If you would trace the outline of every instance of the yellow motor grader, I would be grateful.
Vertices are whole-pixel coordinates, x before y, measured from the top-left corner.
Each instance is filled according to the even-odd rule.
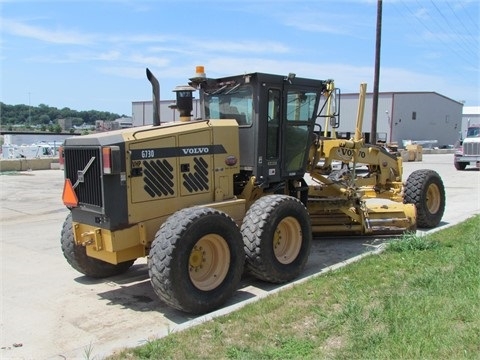
[[[180,122],[161,124],[159,114],[159,82],[147,68],[147,76],[152,85],[154,112],[153,125],[69,138],[63,145],[64,177],[63,202],[71,210],[64,223],[61,236],[63,254],[72,267],[87,276],[99,278],[121,274],[129,269],[137,258],[148,256],[149,274],[154,291],[167,304],[185,312],[200,314],[219,308],[236,290],[245,270],[265,281],[279,283],[291,281],[301,273],[308,260],[313,233],[388,234],[438,226],[445,208],[445,192],[441,177],[432,170],[415,171],[403,184],[401,158],[379,146],[365,144],[361,133],[365,92],[365,85],[361,86],[355,137],[348,139],[336,139],[335,130],[339,123],[339,91],[331,80],[319,80],[261,73],[253,73],[212,79],[205,75],[203,67],[198,67],[188,86],[175,88]],[[192,93],[199,90],[202,118],[192,119]]]

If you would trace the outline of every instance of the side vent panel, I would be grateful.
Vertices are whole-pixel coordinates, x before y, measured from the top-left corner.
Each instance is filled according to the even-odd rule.
[[[152,207],[157,200],[161,200],[165,208],[155,209],[157,216],[163,211],[173,212],[176,207],[184,207],[192,204],[206,202],[213,200],[214,184],[214,170],[213,162],[215,155],[227,153],[222,145],[212,145],[212,131],[210,127],[197,131],[185,131],[189,128],[188,124],[174,129],[179,132],[170,136],[132,143],[129,147],[128,158],[129,164],[128,173],[131,202],[137,204],[152,202]],[[142,211],[152,211],[144,207]],[[200,199],[194,199],[197,195]]]
[[[204,158],[200,157],[195,157],[191,160],[193,164],[184,163],[181,168],[186,171],[182,173],[183,184],[182,182],[182,195],[186,195],[191,194],[202,192],[208,192],[210,188],[209,183],[209,166],[207,162]]]
[[[159,197],[174,196],[174,178],[173,171],[174,169],[166,159],[158,159],[157,160],[145,161],[143,163],[143,173],[144,189],[152,198]]]

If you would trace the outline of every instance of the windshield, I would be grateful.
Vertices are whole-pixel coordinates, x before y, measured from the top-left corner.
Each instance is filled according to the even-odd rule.
[[[253,118],[253,93],[250,85],[235,85],[237,86],[225,87],[208,92],[206,90],[204,93],[205,115],[207,119],[235,119],[240,126],[248,126],[252,124]]]
[[[468,129],[466,137],[480,137],[480,127],[470,127]]]

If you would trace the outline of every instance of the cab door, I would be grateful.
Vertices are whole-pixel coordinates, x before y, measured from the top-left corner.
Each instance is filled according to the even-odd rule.
[[[277,86],[268,87],[267,94],[267,99],[268,97],[267,106],[266,146],[265,157],[267,176],[270,182],[277,182],[281,180],[281,164],[280,160],[281,154],[281,132],[283,120],[282,111],[282,88]]]
[[[280,136],[281,142],[281,170],[282,178],[295,178],[302,177],[305,172],[306,162],[312,139],[313,127],[316,116],[315,112],[318,102],[318,94],[316,89],[297,86],[285,83],[283,90],[283,100],[281,132]]]

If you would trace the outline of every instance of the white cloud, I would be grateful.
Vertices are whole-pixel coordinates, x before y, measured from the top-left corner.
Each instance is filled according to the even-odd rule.
[[[311,14],[307,15],[296,14],[296,17],[287,17],[285,21],[284,20],[284,25],[300,30],[304,31],[320,33],[328,34],[343,35],[349,35],[352,31],[349,25],[336,26],[332,26],[330,21],[323,22],[318,20],[324,16],[317,18],[312,18]],[[350,24],[347,22],[343,24]]]
[[[145,67],[135,66],[110,66],[106,67],[98,67],[97,69],[100,73],[117,76],[117,77],[121,77],[133,79],[138,79],[145,78]]]
[[[277,42],[261,41],[226,41],[202,40],[197,40],[193,39],[191,42],[193,46],[203,51],[215,51],[223,53],[241,53],[239,54],[248,53],[285,53],[289,51],[289,47]]]
[[[417,10],[414,15],[421,21],[422,20],[426,20],[430,18],[430,16],[428,10],[424,8],[421,8]]]
[[[106,61],[112,61],[121,59],[121,54],[119,51],[111,50],[106,52],[100,53],[97,55],[96,59]]]
[[[149,53],[158,53],[167,54],[167,53],[184,55],[191,56],[196,56],[197,53],[192,49],[187,49],[182,46],[183,47],[173,46],[166,45],[164,46],[151,46],[146,49]]]
[[[133,55],[124,60],[128,60],[130,62],[141,64],[145,66],[147,65],[151,66],[162,67],[168,66],[170,62],[170,60],[166,58],[155,57],[151,56]]]
[[[31,63],[33,62],[40,63],[53,63],[57,64],[68,63],[78,63],[92,61],[115,61],[122,60],[120,51],[111,50],[103,52],[87,51],[77,51],[73,52],[71,51],[65,52],[61,55],[49,53],[50,54],[39,54],[30,56],[24,60]]]
[[[176,36],[156,34],[138,34],[134,35],[126,35],[122,36],[114,35],[105,37],[105,40],[109,42],[120,43],[124,44],[127,43],[141,44],[142,43],[161,43],[169,41],[176,41],[177,37]]]
[[[94,43],[94,36],[92,35],[82,33],[69,30],[61,29],[52,30],[37,26],[30,25],[19,21],[2,18],[2,31],[9,34],[21,37],[29,38],[50,43],[62,44],[83,45]]]

